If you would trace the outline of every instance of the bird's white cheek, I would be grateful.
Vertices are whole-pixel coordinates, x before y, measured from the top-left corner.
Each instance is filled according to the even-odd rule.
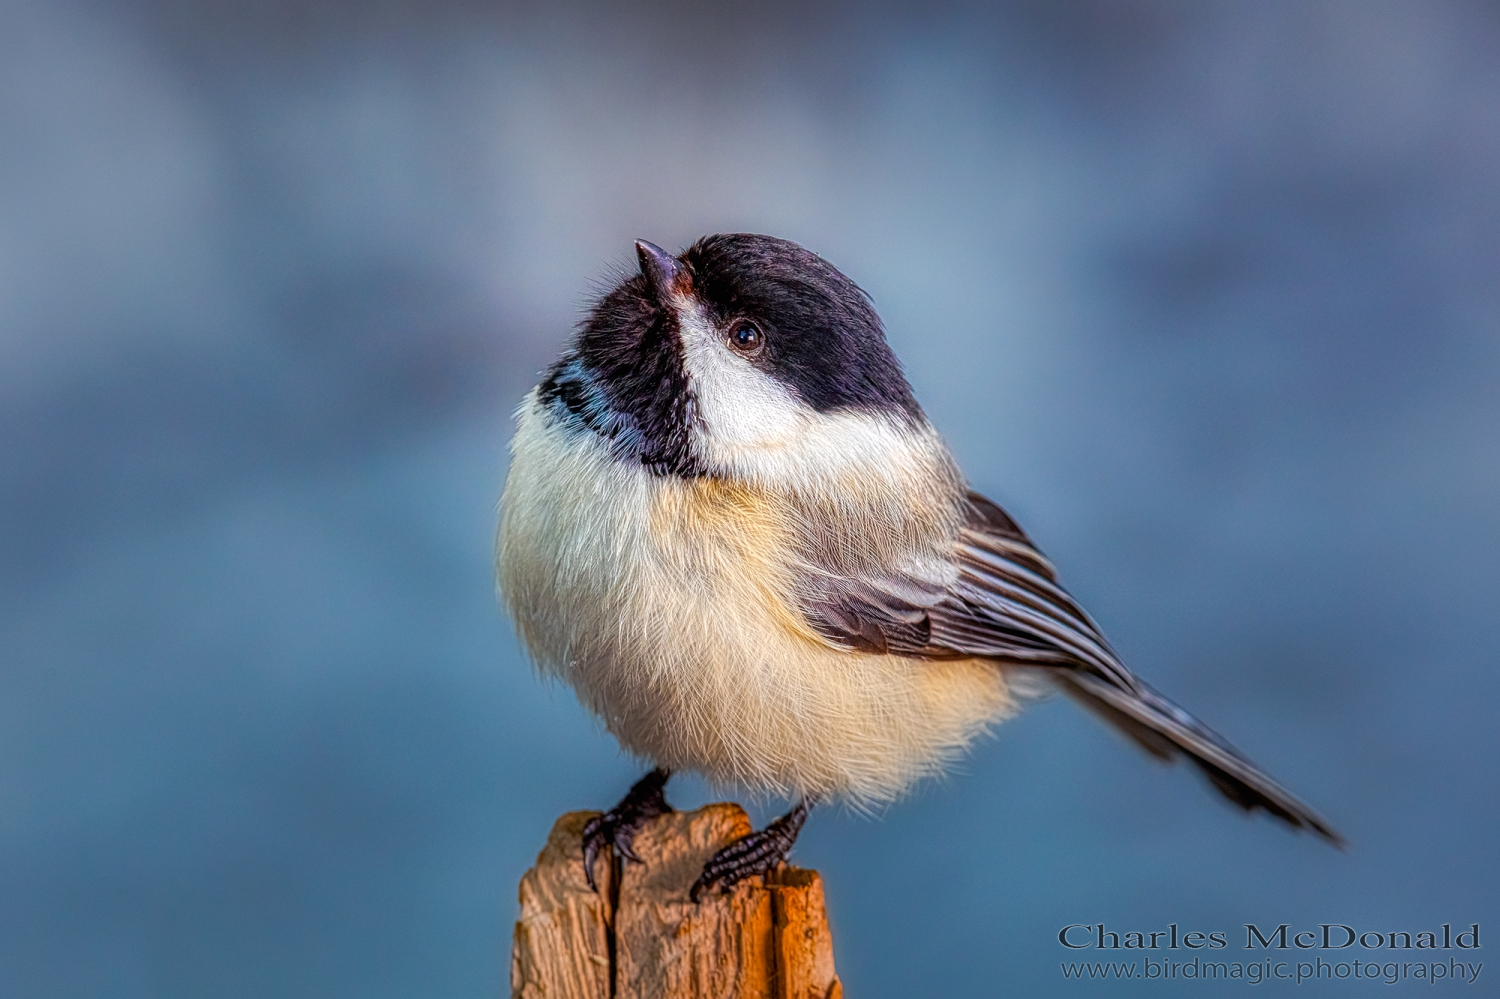
[[[694,310],[680,313],[685,365],[697,402],[698,416],[704,431],[704,444],[716,457],[729,457],[741,451],[787,446],[804,430],[813,412],[779,383],[736,354],[725,343],[716,330]]]

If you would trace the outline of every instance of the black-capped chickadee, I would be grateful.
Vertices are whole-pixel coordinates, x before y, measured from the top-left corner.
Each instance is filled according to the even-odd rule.
[[[1325,821],[1209,729],[1130,673],[1080,606],[1058,583],[1051,564],[1003,509],[972,490],[915,399],[866,294],[825,260],[792,242],[757,234],[721,234],[704,238],[679,256],[638,241],[639,270],[596,302],[569,348],[520,407],[497,541],[498,583],[521,636],[541,669],[565,679],[626,749],[658,767],[585,831],[585,867],[592,884],[594,859],[606,842],[632,859],[631,838],[645,820],[668,809],[662,788],[676,769],[797,799],[793,811],[712,857],[691,893],[769,870],[784,860],[813,802],[839,798],[865,804],[890,800],[923,776],[937,773],[987,727],[1017,710],[1017,695],[1039,678],[1071,695],[1159,758],[1186,755],[1229,800],[1341,842]]]

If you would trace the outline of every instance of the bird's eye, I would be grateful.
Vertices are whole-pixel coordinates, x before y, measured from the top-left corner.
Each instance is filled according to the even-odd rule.
[[[737,352],[748,357],[752,357],[760,353],[764,347],[764,336],[757,326],[747,321],[739,321],[732,326],[727,339],[729,346]]]

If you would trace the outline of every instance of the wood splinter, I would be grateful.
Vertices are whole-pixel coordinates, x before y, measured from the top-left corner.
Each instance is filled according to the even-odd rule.
[[[618,865],[607,850],[598,861],[599,893],[589,888],[582,870],[581,832],[595,812],[570,812],[557,820],[535,866],[524,875],[519,886],[520,915],[514,930],[511,973],[512,997],[524,999],[842,999],[842,987],[836,975],[819,873],[787,866],[767,877],[749,877],[728,894],[713,893],[694,904],[687,892],[708,859],[720,848],[751,831],[750,819],[739,805],[722,803],[656,817],[639,831],[632,846],[646,863]]]

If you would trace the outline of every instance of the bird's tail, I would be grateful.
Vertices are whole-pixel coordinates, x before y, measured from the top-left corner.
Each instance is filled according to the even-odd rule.
[[[1137,679],[1137,690],[1124,689],[1096,675],[1080,670],[1060,670],[1052,677],[1067,694],[1123,732],[1156,757],[1169,761],[1181,754],[1187,756],[1231,802],[1247,810],[1261,808],[1297,828],[1308,828],[1341,849],[1346,842],[1319,814],[1272,779],[1227,742],[1181,708]]]

